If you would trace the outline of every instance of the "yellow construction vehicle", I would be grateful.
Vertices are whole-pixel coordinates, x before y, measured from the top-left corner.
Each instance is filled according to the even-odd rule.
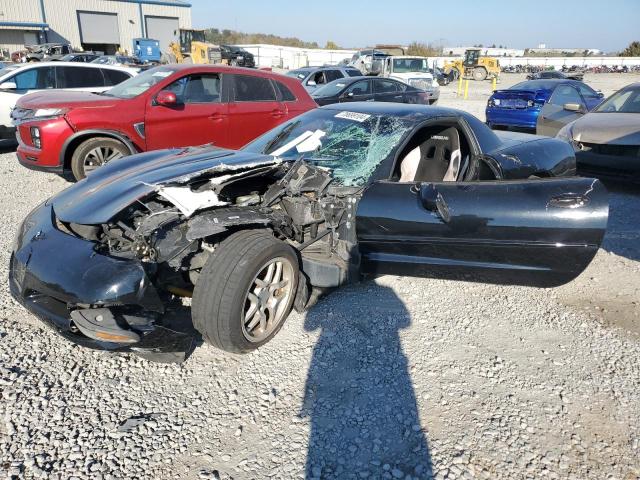
[[[198,41],[192,41],[191,46],[191,61],[195,64],[216,64],[222,62],[222,55],[220,46],[211,43]]]
[[[457,59],[453,61],[445,63],[443,70],[445,74],[454,79],[461,77],[470,78],[480,81],[490,78],[499,77],[500,71],[499,61],[495,58],[480,55],[481,48],[466,49],[464,59]]]
[[[180,29],[180,43],[172,42],[169,46],[171,56],[175,57],[175,62],[180,63],[209,64],[221,63],[222,59],[221,48],[217,45],[205,41],[205,37],[204,30],[200,30]]]

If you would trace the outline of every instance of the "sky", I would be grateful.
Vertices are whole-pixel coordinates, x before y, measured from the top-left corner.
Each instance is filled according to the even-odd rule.
[[[194,28],[225,28],[250,33],[268,33],[299,38],[306,41],[317,41],[322,47],[329,39],[346,48],[363,47],[378,44],[407,44],[413,41],[449,46],[460,46],[501,44],[513,48],[536,47],[540,42],[555,48],[595,48],[610,52],[622,50],[632,41],[640,39],[640,0],[449,0],[406,0],[381,2],[357,0],[189,0],[192,5],[192,20]]]

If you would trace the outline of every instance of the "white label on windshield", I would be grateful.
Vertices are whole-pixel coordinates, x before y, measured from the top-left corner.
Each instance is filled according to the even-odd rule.
[[[172,71],[157,71],[159,72],[155,72],[151,75],[154,77],[159,77],[163,78],[167,77],[173,73]]]
[[[335,115],[335,118],[340,118],[344,119],[351,120],[361,123],[365,121],[371,117],[371,115],[361,113],[344,111]]]

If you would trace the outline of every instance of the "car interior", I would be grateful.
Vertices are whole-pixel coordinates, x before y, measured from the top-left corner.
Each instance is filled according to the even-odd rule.
[[[219,81],[218,77],[212,76],[194,75],[189,78],[183,93],[183,100],[187,103],[204,103],[217,102],[220,100],[219,85]]]
[[[417,131],[401,152],[396,163],[392,180],[403,182],[448,182],[461,180],[469,169],[470,153],[469,143],[464,133],[456,125],[430,125]]]

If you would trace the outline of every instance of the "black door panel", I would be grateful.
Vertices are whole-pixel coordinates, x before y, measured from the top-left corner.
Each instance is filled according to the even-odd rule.
[[[390,182],[376,182],[365,193],[359,205],[357,215],[357,229],[364,270],[369,272],[421,276],[537,286],[556,286],[570,281],[584,270],[598,250],[606,228],[608,213],[607,193],[604,187],[595,179],[573,178],[463,183],[413,184]]]

